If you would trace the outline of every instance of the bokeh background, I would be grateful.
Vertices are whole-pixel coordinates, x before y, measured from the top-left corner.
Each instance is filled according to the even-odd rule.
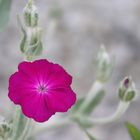
[[[87,94],[95,78],[95,59],[98,51],[101,44],[105,44],[106,47],[112,58],[115,56],[115,66],[113,75],[110,80],[106,85],[106,96],[101,105],[97,108],[93,114],[93,117],[101,117],[108,116],[113,113],[116,109],[119,99],[118,100],[117,90],[120,79],[121,81],[126,75],[131,75],[136,84],[138,95],[140,88],[140,0],[35,0],[37,6],[40,14],[40,24],[43,28],[43,36],[44,52],[41,57],[46,58],[54,62],[59,63],[65,67],[73,76],[73,87],[78,96]],[[21,36],[21,32],[17,24],[16,17],[17,14],[22,15],[22,10],[28,0],[12,0],[12,4],[10,16],[10,20],[6,29],[2,32],[0,32],[0,113],[8,118],[13,114],[13,105],[7,97],[8,91],[7,89],[8,85],[8,79],[11,73],[15,71],[19,62],[23,61],[23,57],[20,52],[19,47]],[[133,102],[128,110],[118,122],[108,125],[95,127],[89,131],[100,140],[131,140],[124,125],[124,121],[129,121],[135,124],[140,128],[140,98]],[[74,140],[78,139],[83,140],[87,140],[86,136],[75,124],[65,129],[59,129],[47,132],[36,137],[36,140],[44,140],[48,139],[53,140]],[[53,17],[55,12],[55,18]]]

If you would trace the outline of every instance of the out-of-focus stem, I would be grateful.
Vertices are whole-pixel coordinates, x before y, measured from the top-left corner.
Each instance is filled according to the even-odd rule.
[[[15,109],[14,119],[13,120],[12,133],[11,140],[15,140],[15,138],[17,134],[18,129],[18,125],[20,117],[20,110],[17,106]]]
[[[47,132],[53,129],[60,128],[61,126],[61,128],[66,126],[70,124],[71,124],[72,121],[67,117],[67,118],[54,121],[49,123],[48,121],[47,124],[45,123],[41,125],[42,124],[36,125],[36,126],[35,130],[32,132],[31,136],[33,136],[41,133],[46,131]]]
[[[33,0],[29,0],[29,4],[32,5],[33,5]]]
[[[98,94],[99,92],[103,90],[103,86],[104,87],[102,82],[98,81],[97,81],[94,83],[93,84],[86,98],[80,108],[78,112],[79,113],[83,113],[90,105],[93,100]]]
[[[23,131],[21,135],[18,140],[26,140],[28,136],[29,131],[31,127],[30,124],[31,124],[31,120],[29,119],[28,119],[25,126]]]
[[[100,125],[111,123],[117,121],[125,112],[128,108],[130,104],[130,102],[126,102],[120,101],[117,109],[114,114],[108,117],[104,118],[96,118],[92,119],[90,118],[86,118],[85,122],[86,120],[86,124],[87,123],[91,124]],[[83,121],[81,117],[81,121],[84,122],[84,119]]]
[[[25,130],[25,126],[26,126],[28,121],[30,120],[24,116],[23,115],[20,108],[18,107],[16,107],[15,112],[14,119],[13,117],[12,131],[11,140],[20,140],[19,137],[22,136]],[[22,140],[24,140],[23,138]],[[27,131],[26,132],[27,134]]]

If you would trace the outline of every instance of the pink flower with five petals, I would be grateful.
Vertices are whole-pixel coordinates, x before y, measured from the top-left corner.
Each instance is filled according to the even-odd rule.
[[[8,95],[11,100],[16,104],[20,105],[25,116],[32,118],[36,121],[38,122],[42,122],[46,121],[53,115],[57,112],[66,112],[76,101],[76,96],[72,89],[71,88],[72,78],[60,65],[51,63],[49,62],[45,59],[40,59],[42,60],[37,60],[33,62],[24,62],[20,63],[18,67],[18,71],[16,72],[12,75],[11,76],[9,80],[9,93]]]

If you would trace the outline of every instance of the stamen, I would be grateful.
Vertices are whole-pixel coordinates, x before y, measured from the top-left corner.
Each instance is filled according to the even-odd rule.
[[[47,89],[46,85],[39,85],[38,90],[38,92],[42,94],[46,92],[47,90]]]

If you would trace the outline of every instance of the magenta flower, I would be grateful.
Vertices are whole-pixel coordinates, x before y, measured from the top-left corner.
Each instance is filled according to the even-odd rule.
[[[18,68],[18,72],[16,72],[10,77],[9,82],[9,93],[8,95],[11,100],[16,104],[21,105],[22,110],[25,115],[30,118],[32,118],[38,122],[43,122],[47,120],[54,114],[57,112],[65,112],[74,104],[76,100],[76,96],[74,92],[72,90],[70,86],[72,82],[72,78],[60,65],[51,63],[44,59],[40,60],[37,60],[33,62],[23,62],[19,64]]]

